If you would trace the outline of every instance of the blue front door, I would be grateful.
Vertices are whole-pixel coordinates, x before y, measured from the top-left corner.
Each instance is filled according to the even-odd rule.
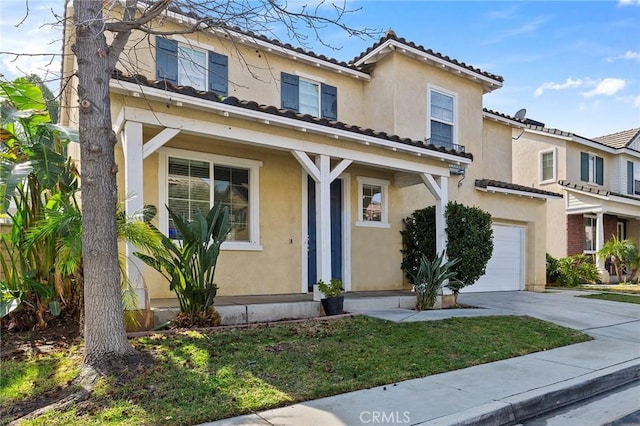
[[[342,208],[342,182],[339,178],[332,182],[330,187],[331,231],[331,260],[332,278],[334,278],[342,280]],[[316,239],[316,200],[315,181],[309,176],[308,181],[308,237],[309,241],[308,258],[308,291],[313,291],[313,285],[317,282]]]

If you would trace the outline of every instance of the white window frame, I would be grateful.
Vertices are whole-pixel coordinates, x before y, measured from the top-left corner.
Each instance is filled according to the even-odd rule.
[[[544,184],[555,183],[557,179],[557,148],[554,148],[543,150],[539,152],[539,184]],[[552,155],[552,178],[544,180],[543,178],[544,174],[544,163],[543,159],[545,155],[551,153]]]
[[[616,226],[616,237],[618,240],[622,240],[626,239],[625,230],[625,223],[621,221],[617,221]]]
[[[388,209],[389,187],[390,182],[387,180],[367,177],[359,176],[357,177],[358,189],[358,220],[355,225],[357,226],[364,227],[390,228],[390,225],[388,221]],[[381,205],[382,209],[381,214],[381,221],[368,221],[364,220],[363,211],[363,186],[364,184],[379,186],[381,187]]]
[[[585,229],[585,225],[584,223],[587,218],[592,220],[592,226],[594,230],[593,235],[593,249],[589,250],[585,249],[586,237],[583,243],[583,254],[594,254],[597,249],[597,236],[598,228],[599,224],[598,223],[597,216],[595,215],[583,214],[583,226],[582,224],[583,231],[583,238],[586,236],[584,235]]]
[[[633,194],[631,195],[640,195],[640,194],[635,192],[636,183],[640,181],[640,162],[635,162],[634,160],[633,165],[634,174],[633,178],[634,182],[633,189]]]
[[[193,87],[198,90],[202,90],[206,91],[209,90],[208,71],[208,64],[209,62],[208,51],[201,48],[184,43],[179,42],[178,47],[178,54],[177,58],[178,62],[178,85],[185,85]],[[181,65],[181,61],[185,60],[189,61],[189,59],[180,54],[181,49],[187,49],[204,55],[204,64],[202,65],[203,73],[203,78],[204,88],[195,87],[189,77],[185,72],[188,71],[187,67]],[[200,65],[193,62],[188,66],[193,67],[199,67]],[[182,80],[184,77],[186,80]]]
[[[159,226],[164,235],[168,235],[168,213],[164,207],[168,202],[168,165],[169,157],[200,161],[209,161],[211,170],[211,200],[215,203],[214,194],[213,175],[214,166],[225,166],[249,169],[249,237],[250,241],[226,241],[221,245],[221,250],[259,251],[263,249],[260,240],[259,171],[263,164],[261,161],[240,158],[172,148],[163,148],[159,150],[158,179],[159,186],[158,197],[158,204],[163,207],[159,209]]]
[[[452,145],[458,145],[458,94],[438,86],[427,84],[427,127],[426,138],[431,139],[431,121],[434,120],[452,126]],[[437,92],[443,95],[448,96],[453,98],[453,122],[449,122],[433,117],[431,113],[432,105],[431,97],[433,92]]]
[[[299,100],[299,114],[309,114],[315,117],[321,117],[322,111],[322,107],[321,103],[322,97],[322,82],[306,77],[299,76],[298,94]],[[317,111],[314,113],[307,112],[303,112],[301,108],[302,105],[300,101],[301,93],[301,84],[303,82],[317,86]]]

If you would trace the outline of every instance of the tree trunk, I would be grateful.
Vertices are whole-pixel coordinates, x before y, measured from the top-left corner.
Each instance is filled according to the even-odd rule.
[[[79,134],[81,149],[81,179],[83,228],[82,247],[84,274],[84,311],[85,365],[100,371],[109,370],[119,360],[136,353],[127,341],[124,325],[120,281],[115,210],[117,200],[115,175],[117,171],[115,164],[114,149],[116,138],[112,130],[109,87],[111,73],[102,12],[102,0],[74,0],[74,19],[76,40],[73,49],[78,62]]]

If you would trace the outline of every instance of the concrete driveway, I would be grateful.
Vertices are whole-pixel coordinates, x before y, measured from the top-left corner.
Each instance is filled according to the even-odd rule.
[[[590,293],[581,291],[561,291],[554,293],[510,292],[477,293],[463,294],[459,295],[459,303],[477,306],[515,315],[526,315],[537,318],[582,331],[597,339],[604,338],[640,343],[640,305],[634,304],[583,298],[576,296]]]

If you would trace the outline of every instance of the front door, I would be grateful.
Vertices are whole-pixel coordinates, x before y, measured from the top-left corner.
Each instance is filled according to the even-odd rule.
[[[342,198],[342,179],[337,179],[332,182],[330,187],[331,231],[331,262],[332,278],[338,279],[342,280],[342,260],[343,256],[342,237]],[[313,292],[313,286],[317,281],[316,218],[316,185],[314,180],[310,177],[308,177],[308,239],[308,291]]]

